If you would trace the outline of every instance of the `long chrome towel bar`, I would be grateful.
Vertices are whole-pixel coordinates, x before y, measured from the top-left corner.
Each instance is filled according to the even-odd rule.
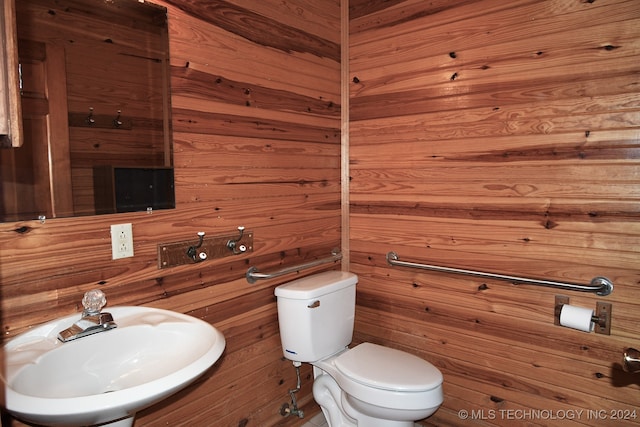
[[[585,285],[579,284],[527,278],[478,271],[447,267],[404,261],[400,261],[398,255],[394,252],[388,252],[386,256],[387,261],[390,265],[423,269],[440,272],[466,275],[478,277],[508,281],[518,284],[526,284],[550,287],[583,292],[591,292],[601,296],[608,296],[613,290],[613,283],[608,279],[604,277],[594,277],[589,285]]]
[[[337,261],[342,259],[342,254],[339,249],[333,249],[330,257],[319,259],[306,263],[286,268],[270,273],[260,273],[255,266],[249,268],[246,273],[246,278],[248,282],[252,284],[261,279],[269,279],[317,266],[323,264]]]

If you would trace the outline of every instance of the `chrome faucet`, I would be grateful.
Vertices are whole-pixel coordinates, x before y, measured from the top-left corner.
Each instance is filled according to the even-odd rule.
[[[99,290],[92,290],[85,293],[82,302],[84,309],[81,318],[70,327],[62,331],[58,335],[58,339],[63,342],[66,342],[97,333],[106,331],[117,327],[111,314],[106,312],[102,313],[101,310],[106,303],[106,298],[103,292]]]
[[[640,351],[633,348],[627,348],[624,353],[623,360],[623,367],[626,372],[635,373],[640,373]]]

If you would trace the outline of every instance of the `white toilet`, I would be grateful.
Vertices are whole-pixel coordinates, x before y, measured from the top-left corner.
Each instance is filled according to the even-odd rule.
[[[442,374],[435,366],[416,356],[397,350],[370,343],[362,343],[351,349],[347,347],[351,341],[354,327],[356,275],[348,272],[329,271],[302,278],[279,286],[274,290],[277,300],[279,324],[284,356],[295,363],[306,362],[314,365],[314,377],[313,394],[316,402],[320,405],[330,427],[412,427],[415,421],[429,416],[435,412],[443,401]]]

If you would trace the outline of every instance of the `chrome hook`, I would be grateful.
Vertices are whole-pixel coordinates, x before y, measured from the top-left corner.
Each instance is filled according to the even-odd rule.
[[[245,227],[243,226],[239,226],[238,229],[239,233],[239,237],[235,240],[232,239],[228,240],[226,245],[228,249],[232,251],[233,253],[237,255],[246,252],[247,248],[244,244],[237,245],[242,240],[244,232]]]
[[[189,258],[193,259],[195,263],[203,261],[207,258],[207,253],[203,252],[198,253],[197,249],[201,247],[203,244],[205,234],[204,230],[197,233],[199,240],[197,245],[193,245],[189,247],[186,253]]]
[[[119,127],[123,125],[123,123],[121,120],[121,110],[117,110],[117,116],[114,120],[113,122],[115,127]]]
[[[86,119],[86,123],[90,125],[92,125],[95,123],[95,119],[93,115],[94,109],[93,107],[89,107],[89,114]]]

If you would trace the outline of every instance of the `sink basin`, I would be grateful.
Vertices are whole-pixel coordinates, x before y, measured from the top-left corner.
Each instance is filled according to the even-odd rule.
[[[79,314],[59,319],[36,327],[7,342],[3,348],[5,361],[3,380],[5,388],[5,409],[21,420],[47,426],[85,426],[112,422],[119,426],[132,425],[136,412],[157,402],[181,389],[196,379],[216,362],[224,350],[225,340],[222,334],[210,324],[194,317],[166,310],[133,306],[121,306],[105,310],[113,315],[117,328],[63,343],[57,339],[57,334],[79,320]]]

